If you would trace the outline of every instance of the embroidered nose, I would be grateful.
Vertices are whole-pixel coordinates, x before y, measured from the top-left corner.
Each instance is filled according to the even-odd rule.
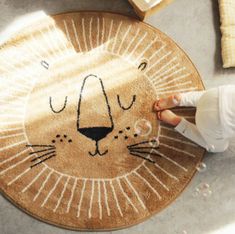
[[[88,75],[84,80],[81,88],[79,100],[78,104],[78,108],[77,127],[78,132],[91,139],[97,142],[106,137],[113,129],[113,121],[110,107],[103,83],[101,79],[94,75]]]
[[[112,132],[113,129],[110,127],[88,127],[86,128],[79,128],[78,131],[85,136],[95,141],[98,141],[104,138],[111,132]]]

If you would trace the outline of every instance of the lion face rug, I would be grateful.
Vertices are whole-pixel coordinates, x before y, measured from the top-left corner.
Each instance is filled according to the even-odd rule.
[[[110,230],[127,227],[141,222],[164,208],[177,197],[188,184],[202,158],[204,150],[181,136],[171,127],[158,122],[152,108],[155,98],[167,96],[176,92],[184,92],[204,89],[199,75],[189,59],[173,41],[156,29],[129,17],[109,13],[83,12],[57,15],[52,17],[45,16],[33,22],[8,40],[0,49],[1,92],[0,109],[0,185],[2,194],[27,213],[43,221],[67,228],[81,230]],[[195,109],[180,107],[173,111],[194,122]]]

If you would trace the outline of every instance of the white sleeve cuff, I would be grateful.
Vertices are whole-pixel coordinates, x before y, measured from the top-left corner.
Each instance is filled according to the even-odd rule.
[[[183,117],[180,122],[174,129],[177,131],[181,133],[184,133],[186,129],[187,125],[187,119],[186,121]]]

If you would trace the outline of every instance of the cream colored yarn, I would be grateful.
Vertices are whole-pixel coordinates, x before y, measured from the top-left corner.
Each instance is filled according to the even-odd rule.
[[[219,0],[220,16],[221,23],[222,41],[221,39],[222,47],[222,51],[223,67],[226,68],[231,67],[235,67],[235,0]]]

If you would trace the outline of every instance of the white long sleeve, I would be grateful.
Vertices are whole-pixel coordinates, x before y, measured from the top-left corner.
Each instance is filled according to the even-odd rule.
[[[183,118],[182,118],[181,122],[175,127],[175,130],[179,132],[181,134],[187,138],[188,138],[192,140],[196,143],[204,148],[209,149],[210,147],[204,139],[199,131],[195,125],[189,122]]]
[[[217,140],[219,139],[213,139],[209,138],[205,139],[200,132],[197,127],[197,126],[184,119],[182,119],[180,123],[174,129],[182,135],[196,143],[210,152],[222,152],[226,150],[228,148],[229,142],[227,139],[223,139]]]
[[[223,137],[226,138],[235,137],[235,85],[227,85],[225,86],[220,86],[219,89],[219,107],[220,117],[221,123],[223,127]]]
[[[203,94],[207,91],[203,90],[201,91],[193,91],[189,92],[181,93],[181,100],[179,106],[189,106],[196,107],[198,102]]]
[[[235,137],[235,85],[227,85],[205,91],[183,93],[180,105],[191,106],[196,106],[197,111],[196,112],[195,120],[196,124],[193,124],[184,119],[175,127],[175,130],[199,145],[211,152],[222,152],[228,148],[229,142],[229,138]]]

